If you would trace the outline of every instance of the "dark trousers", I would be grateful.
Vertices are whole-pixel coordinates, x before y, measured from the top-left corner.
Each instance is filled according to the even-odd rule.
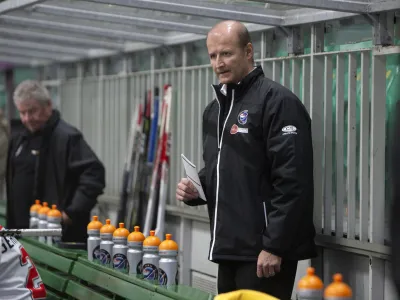
[[[218,293],[220,294],[242,289],[247,289],[259,291],[270,295],[282,300],[290,300],[292,294],[297,268],[297,261],[282,261],[281,270],[280,272],[269,278],[257,278],[257,262],[246,262],[224,261],[219,263],[218,276]]]

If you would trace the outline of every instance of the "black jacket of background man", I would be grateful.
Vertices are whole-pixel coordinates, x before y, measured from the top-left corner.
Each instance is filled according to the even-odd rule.
[[[52,115],[42,130],[32,134],[22,126],[15,126],[9,147],[7,170],[7,228],[29,228],[29,208],[37,198],[50,204],[57,204],[58,209],[65,212],[72,220],[73,224],[68,226],[63,223],[63,241],[86,242],[86,227],[90,219],[90,213],[97,201],[97,197],[102,194],[105,184],[105,171],[104,167],[83,137],[81,132],[61,119],[58,111],[54,110]]]
[[[313,220],[313,154],[310,117],[300,100],[288,89],[265,77],[261,68],[257,67],[238,84],[229,84],[226,93],[221,93],[222,85],[214,85],[215,98],[206,108],[203,115],[203,158],[206,166],[199,172],[202,185],[207,197],[207,202],[197,199],[185,203],[189,205],[207,204],[210,218],[211,237],[209,259],[216,262],[223,260],[244,261],[255,261],[262,249],[286,259],[299,260],[316,257],[316,249],[314,241],[315,231]]]

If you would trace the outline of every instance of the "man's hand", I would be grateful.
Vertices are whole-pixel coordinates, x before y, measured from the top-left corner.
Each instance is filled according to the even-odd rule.
[[[262,250],[259,255],[258,257],[257,268],[257,275],[259,278],[264,277],[271,277],[275,275],[275,273],[280,272],[280,268],[282,259],[279,257]]]
[[[72,221],[68,215],[64,212],[62,212],[62,220],[64,224],[68,225],[72,224]]]
[[[182,178],[180,182],[178,183],[176,191],[176,199],[180,201],[187,201],[195,199],[197,199],[199,196],[198,192],[196,188],[190,180],[186,178]]]

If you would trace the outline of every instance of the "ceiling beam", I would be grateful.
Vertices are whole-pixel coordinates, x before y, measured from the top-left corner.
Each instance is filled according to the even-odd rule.
[[[144,34],[136,32],[128,32],[120,30],[106,29],[102,27],[97,27],[73,24],[74,23],[65,23],[40,19],[18,16],[4,15],[0,17],[0,23],[13,25],[17,24],[23,24],[40,28],[48,29],[50,28],[58,30],[66,30],[70,32],[73,32],[89,34],[95,36],[105,37],[109,37],[113,38],[118,37],[126,40],[137,41],[155,44],[163,44],[165,41],[164,37],[148,34]]]
[[[369,3],[360,1],[342,0],[263,0],[267,3],[286,5],[291,5],[301,7],[329,10],[344,12],[361,13],[365,13],[368,11],[368,7]]]
[[[352,17],[359,15],[360,14],[334,11],[322,10],[305,8],[301,9],[296,9],[288,10],[285,17],[284,26],[293,26],[297,25],[313,23],[324,22],[328,20],[342,19]]]
[[[3,62],[11,63],[17,65],[23,65],[32,66],[43,65],[51,63],[51,60],[39,60],[26,58],[14,55],[0,55],[0,61]]]
[[[228,4],[209,3],[205,4],[198,1],[188,0],[175,0],[171,2],[164,0],[88,0],[86,1],[136,8],[161,11],[175,13],[206,17],[220,19],[229,19],[252,23],[279,26],[283,23],[283,19],[282,12],[279,11],[263,10],[257,8],[240,5]]]
[[[17,38],[21,38],[25,41],[42,42],[47,43],[65,44],[67,46],[72,44],[79,47],[90,48],[98,48],[120,50],[124,50],[124,44],[122,43],[112,42],[97,40],[90,39],[89,35],[87,38],[81,37],[77,37],[66,35],[61,32],[48,33],[23,29],[17,29],[10,26],[0,26],[0,37],[13,39]]]
[[[34,10],[41,13],[47,14],[51,14],[64,17],[77,18],[88,20],[107,22],[146,27],[182,32],[201,34],[206,35],[211,28],[207,26],[195,25],[188,23],[166,21],[155,18],[151,19],[137,16],[133,16],[92,11],[73,8],[50,5],[42,5],[44,4],[35,6]]]
[[[377,1],[372,2],[374,3],[369,3],[368,13],[369,12],[370,13],[383,12],[396,10],[400,10],[400,1],[398,0],[381,0]]]
[[[0,55],[11,55],[9,56],[15,55],[27,58],[34,58],[46,60],[75,60],[80,58],[76,56],[72,56],[68,54],[67,55],[63,54],[46,51],[40,50],[36,50],[20,48],[16,47],[4,46],[0,46]]]
[[[54,44],[49,44],[30,42],[23,41],[19,40],[15,40],[0,38],[0,46],[13,47],[23,48],[27,49],[36,50],[40,50],[52,52],[68,54],[71,55],[82,56],[88,53],[88,51],[84,49],[75,48],[56,45]]]
[[[3,14],[16,10],[24,8],[32,5],[37,4],[44,1],[45,0],[7,0],[0,3],[0,15]]]

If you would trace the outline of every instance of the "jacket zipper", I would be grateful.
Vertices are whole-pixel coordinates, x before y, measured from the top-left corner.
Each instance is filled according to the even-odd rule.
[[[217,178],[216,195],[215,206],[214,219],[213,234],[213,238],[209,256],[209,258],[212,262],[213,258],[213,252],[215,244],[216,236],[216,231],[217,215],[218,207],[219,189],[219,185],[220,177],[219,172],[220,160],[220,156],[222,148],[222,143],[225,129],[227,121],[228,121],[230,114],[231,113],[234,101],[234,90],[232,90],[232,96],[230,108],[227,116],[224,122],[223,129],[222,128],[221,140],[219,140],[219,129],[221,108],[219,99],[218,98],[214,87],[213,86],[215,97],[216,98],[219,108],[218,118],[217,129],[218,152],[217,163]]]

